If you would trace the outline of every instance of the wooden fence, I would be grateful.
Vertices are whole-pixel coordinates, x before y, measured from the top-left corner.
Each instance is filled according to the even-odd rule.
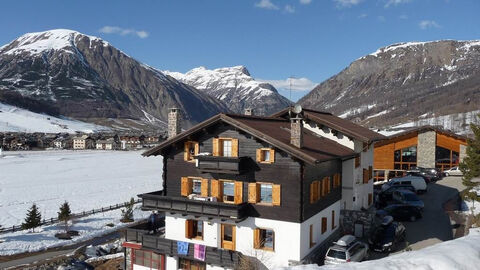
[[[128,202],[124,202],[126,203],[122,203],[96,209],[93,209],[89,211],[84,211],[79,213],[75,213],[71,214],[71,219],[73,219],[83,217],[97,213],[100,213],[118,209],[126,206],[130,203]],[[15,226],[7,227],[0,227],[0,234],[9,232],[13,232],[17,231],[22,230],[22,225],[13,225]],[[43,219],[40,224],[39,226],[52,224],[57,223],[59,222],[58,218],[52,218],[48,219]],[[141,203],[143,199],[136,199],[135,204]]]

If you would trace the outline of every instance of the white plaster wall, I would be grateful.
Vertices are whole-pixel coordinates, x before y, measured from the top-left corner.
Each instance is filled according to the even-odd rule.
[[[151,270],[151,268],[149,267],[147,267],[139,265],[133,264],[133,270]]]
[[[185,237],[185,222],[188,218],[177,216],[166,215],[165,220],[165,238],[173,240],[181,241],[200,244],[213,247],[220,247],[220,224],[212,220],[208,222],[205,218],[203,223],[204,227],[204,235],[203,240],[189,239]],[[196,218],[190,217],[192,219],[201,220]]]
[[[344,209],[353,209],[353,196],[354,174],[354,159],[348,159],[350,160],[343,161],[342,164],[342,197],[341,202],[342,200],[341,208]]]
[[[165,255],[165,269],[168,270],[177,270],[178,268],[178,259],[177,257],[173,257]]]
[[[328,207],[302,223],[301,224],[301,236],[300,257],[303,258],[311,252],[314,248],[320,244],[334,232],[334,231],[339,229],[340,207],[341,201],[338,201]],[[322,217],[327,217],[327,230],[323,235],[321,232],[321,228],[322,224],[321,221]],[[314,236],[313,241],[317,244],[310,248],[310,225],[313,224],[313,234]],[[331,210],[335,210],[335,229],[332,230],[331,224],[332,220]]]
[[[355,148],[354,147],[354,141],[350,139],[345,135],[340,133],[336,136],[334,136],[331,129],[327,127],[319,128],[320,127],[316,124],[312,122],[308,124],[304,122],[304,128],[305,128],[321,136],[334,141],[351,149]]]

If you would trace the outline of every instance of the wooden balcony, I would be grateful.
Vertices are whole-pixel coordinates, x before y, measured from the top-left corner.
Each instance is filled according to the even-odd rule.
[[[247,212],[248,203],[236,204],[232,204],[220,202],[196,200],[183,197],[174,197],[162,195],[161,191],[154,192],[137,195],[142,199],[142,209],[149,210],[156,210],[187,215],[200,216],[211,218],[219,218],[223,220],[230,220],[236,222],[242,221],[247,218],[248,210]]]
[[[245,165],[247,161],[247,157],[233,157],[211,156],[196,156],[197,161],[196,166],[201,172],[217,173],[236,174],[240,174],[244,172],[246,167]]]
[[[154,251],[154,252],[171,256],[176,256],[194,260],[194,249],[193,244],[190,244],[187,255],[181,255],[177,253],[177,241],[166,239],[159,235],[149,233],[146,229],[146,224],[142,224],[126,229],[125,238],[127,242],[136,242],[142,244],[142,249],[148,249]],[[228,268],[235,268],[238,264],[240,259],[241,253],[224,249],[206,246],[205,263]]]

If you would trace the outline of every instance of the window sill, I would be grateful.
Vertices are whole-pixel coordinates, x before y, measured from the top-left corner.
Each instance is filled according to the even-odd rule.
[[[258,202],[254,204],[257,204],[255,205],[268,206],[274,206],[273,203]]]
[[[256,248],[254,249],[261,250],[271,252],[275,252],[273,248],[269,248],[261,247],[260,248]]]

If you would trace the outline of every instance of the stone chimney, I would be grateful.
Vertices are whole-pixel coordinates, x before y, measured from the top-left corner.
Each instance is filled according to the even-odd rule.
[[[168,118],[168,139],[169,139],[177,135],[181,132],[180,119],[180,109],[176,108],[171,108],[169,109]]]
[[[294,118],[290,118],[291,124],[291,130],[290,128],[291,134],[290,143],[295,146],[299,148],[303,148],[303,135],[302,131],[303,127],[303,123],[302,118],[298,115]]]
[[[244,115],[252,116],[254,113],[253,109],[251,108],[246,108],[244,111]]]

